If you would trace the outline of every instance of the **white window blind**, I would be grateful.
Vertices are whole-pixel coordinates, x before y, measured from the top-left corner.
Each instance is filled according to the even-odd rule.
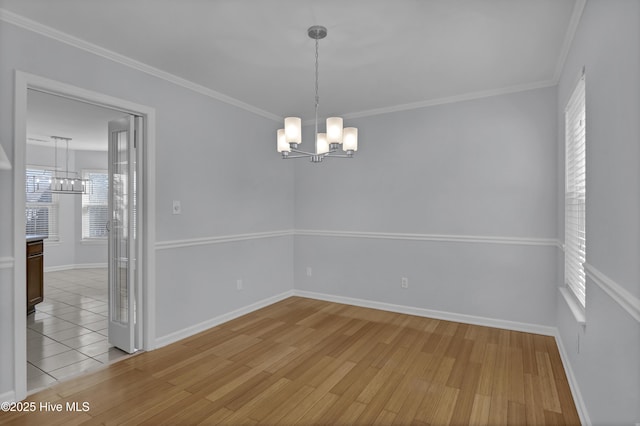
[[[46,169],[32,166],[27,166],[25,179],[26,201],[26,224],[25,233],[28,235],[41,235],[46,237],[50,241],[59,240],[58,221],[58,200],[57,195],[51,192],[51,179],[54,171]]]
[[[106,223],[108,219],[108,175],[107,171],[101,170],[97,171],[85,170],[82,177],[89,180],[87,193],[82,195],[82,239],[103,239],[107,237]]]
[[[585,281],[584,263],[586,259],[585,212],[585,162],[586,141],[585,124],[586,113],[585,96],[585,79],[583,74],[569,101],[565,113],[566,177],[565,194],[565,283],[584,307],[586,302],[585,293]]]

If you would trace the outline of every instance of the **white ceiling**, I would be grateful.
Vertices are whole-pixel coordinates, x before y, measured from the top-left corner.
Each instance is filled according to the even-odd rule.
[[[320,41],[320,114],[351,116],[431,104],[449,100],[551,85],[556,82],[584,0],[110,0],[0,0],[0,8],[192,82],[277,116],[297,115],[307,119],[313,117],[314,65],[314,41],[306,35],[308,26],[319,24],[328,27],[328,37]]]
[[[51,147],[55,146],[50,136],[57,136],[72,139],[69,143],[69,148],[87,150],[106,151],[108,147],[108,122],[123,117],[126,113],[37,91],[29,90],[27,100],[27,143]],[[65,147],[59,144],[59,150]]]

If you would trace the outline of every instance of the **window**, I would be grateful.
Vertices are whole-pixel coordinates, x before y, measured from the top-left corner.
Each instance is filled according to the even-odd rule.
[[[28,235],[41,235],[46,237],[50,241],[54,241],[59,240],[58,225],[58,196],[51,192],[50,182],[53,175],[53,170],[34,166],[27,166],[25,179],[26,187],[26,226],[25,233]]]
[[[565,113],[566,176],[565,183],[565,282],[567,286],[575,295],[583,307],[585,306],[585,278],[584,263],[586,258],[585,243],[585,168],[586,164],[585,157],[586,144],[585,123],[586,116],[585,95],[585,79],[583,74],[569,101]]]
[[[104,239],[108,236],[106,225],[108,218],[108,173],[104,170],[83,170],[83,178],[89,181],[87,189],[87,193],[82,195],[82,239]]]

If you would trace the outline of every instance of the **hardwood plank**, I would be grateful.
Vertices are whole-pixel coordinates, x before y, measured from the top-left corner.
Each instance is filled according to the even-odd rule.
[[[524,375],[525,403],[525,408],[527,424],[533,425],[544,424],[544,414],[543,397],[538,375],[526,374]]]
[[[562,411],[554,377],[548,353],[536,352],[536,357],[541,387],[542,388],[543,404],[544,409],[560,413]]]
[[[451,421],[452,424],[466,424],[470,422],[472,412],[476,394],[477,386],[480,377],[481,365],[477,363],[469,363],[466,367],[462,380],[457,387],[459,391],[453,415]]]
[[[396,411],[386,410],[383,411],[389,411],[397,414],[393,420],[393,424],[411,424],[415,417],[419,407],[425,396],[429,387],[428,383],[415,377],[411,380],[409,388],[410,392],[406,394],[403,405]]]
[[[495,365],[497,354],[497,344],[488,343],[484,354],[477,393],[487,396],[491,396],[492,394],[495,372]]]
[[[348,406],[346,410],[342,411],[342,414],[334,419],[331,419],[332,415],[328,416],[326,411],[325,415],[318,420],[318,424],[325,424],[346,425],[355,424],[358,418],[366,408],[366,404],[355,401]],[[335,413],[334,409],[330,410]],[[335,402],[334,405],[335,408]]]
[[[372,425],[377,426],[385,426],[393,424],[398,424],[394,422],[396,418],[396,413],[390,411],[384,410],[383,409],[373,423],[371,423]]]
[[[489,413],[490,409],[491,397],[479,394],[475,394],[473,404],[469,420],[469,426],[485,426],[489,425]]]
[[[152,352],[142,353],[88,375],[67,381],[29,397],[28,401],[58,402],[89,401],[91,409],[85,413],[0,413],[0,424],[225,424],[410,424],[421,425],[580,424],[555,340],[551,337],[431,319],[296,297],[292,297]]]
[[[507,416],[507,421],[509,425],[522,425],[526,424],[526,420],[525,407],[524,405],[510,400],[508,401]]]

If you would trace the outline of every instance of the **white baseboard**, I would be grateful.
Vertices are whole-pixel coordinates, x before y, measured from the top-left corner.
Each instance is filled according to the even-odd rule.
[[[584,426],[591,426],[591,422],[588,414],[587,409],[574,373],[569,362],[569,358],[559,332],[556,330],[555,338],[556,342],[567,378],[581,423]]]
[[[0,402],[12,402],[16,401],[15,394],[15,392],[13,391],[8,391],[1,394],[0,395]]]
[[[442,311],[406,306],[374,301],[299,290],[294,290],[294,295],[297,296],[345,304],[406,314],[463,323],[518,331],[551,336],[556,336],[556,328],[554,327],[496,319]]]
[[[155,339],[155,349],[159,348],[178,341],[224,323],[257,310],[285,299],[294,295],[293,289],[259,301],[252,304],[218,316],[200,323],[169,334]]]
[[[88,263],[86,264],[79,264],[63,265],[47,267],[44,268],[44,272],[55,272],[68,270],[79,269],[107,268],[107,263]]]

